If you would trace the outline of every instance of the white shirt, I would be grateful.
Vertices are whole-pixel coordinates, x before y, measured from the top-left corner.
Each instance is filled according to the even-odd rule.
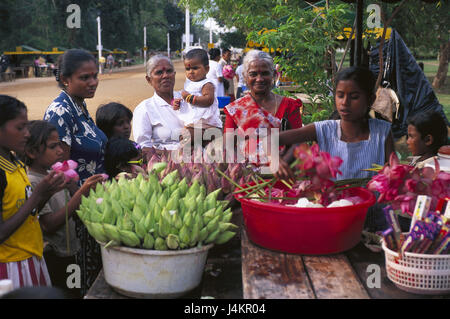
[[[238,87],[243,87],[245,86],[243,74],[242,73],[243,69],[243,65],[242,64],[238,66],[236,70],[236,74],[237,74],[239,79],[238,83]]]
[[[154,92],[154,96],[141,102],[135,109],[133,113],[133,121],[132,125],[134,140],[142,147],[153,147],[157,149],[175,150],[180,147],[179,139],[184,123],[179,117],[179,111],[172,110],[174,108],[158,95]],[[181,93],[177,91],[174,91],[174,98],[181,98]]]
[[[217,62],[213,60],[209,60],[209,71],[207,75],[207,78],[211,80],[215,85],[215,93],[216,97],[220,97],[224,96],[224,88],[223,83],[218,80],[219,77],[223,77],[221,65]]]
[[[218,101],[216,97],[213,103],[208,107],[200,107],[193,105],[189,103],[182,103],[180,109],[180,117],[184,122],[185,126],[191,125],[194,126],[198,126],[195,124],[207,124],[211,126],[222,128],[222,122],[220,116],[220,112],[218,106]],[[194,95],[198,96],[202,95],[202,87],[208,83],[212,83],[214,85],[210,79],[206,78],[206,79],[196,82],[186,79],[184,86],[184,90]]]

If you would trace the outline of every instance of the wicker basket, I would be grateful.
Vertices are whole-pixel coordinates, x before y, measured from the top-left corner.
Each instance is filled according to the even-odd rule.
[[[410,293],[421,294],[445,294],[450,293],[450,255],[441,255],[419,254],[407,252],[400,258],[399,254],[387,248],[383,239],[382,247],[385,252],[386,269],[388,278],[399,288]]]

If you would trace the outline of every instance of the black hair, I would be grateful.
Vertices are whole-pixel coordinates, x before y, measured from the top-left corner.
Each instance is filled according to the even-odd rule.
[[[21,112],[25,110],[26,111],[27,109],[25,104],[19,100],[13,97],[6,95],[0,95],[0,127],[1,127],[7,122],[16,118]]]
[[[58,68],[55,77],[59,87],[64,88],[64,86],[61,80],[61,76],[67,77],[71,77],[80,67],[83,63],[87,62],[92,61],[97,64],[97,61],[93,55],[87,51],[82,49],[70,49],[60,56],[59,57],[57,62]]]
[[[128,117],[131,122],[133,115],[132,111],[122,104],[116,102],[112,102],[107,104],[102,105],[97,109],[96,114],[96,124],[98,128],[104,132],[108,139],[112,137],[113,131],[114,126],[119,119],[124,116]]]
[[[211,60],[213,60],[217,57],[221,55],[220,50],[221,49],[215,48],[211,48],[209,51],[209,55]]]
[[[334,96],[336,96],[336,89],[340,81],[346,81],[351,80],[355,82],[363,92],[366,95],[368,103],[367,108],[366,118],[369,118],[370,107],[376,99],[375,90],[376,79],[372,71],[367,68],[358,66],[353,66],[348,68],[344,69],[337,73],[335,79]],[[340,117],[337,111],[332,114],[331,119],[339,119]]]
[[[130,140],[122,138],[117,138],[115,137],[108,141],[105,152],[105,170],[106,174],[108,174],[110,178],[113,178],[122,171],[120,168],[122,166],[128,166],[127,162],[141,155],[141,152],[137,144]]]
[[[341,80],[342,81],[353,80],[360,88],[366,95],[369,101],[375,96],[375,89],[376,79],[372,71],[367,68],[354,66],[342,70],[336,74],[335,81],[335,90]]]
[[[197,49],[192,49],[187,52],[184,58],[185,60],[188,59],[197,59],[205,66],[209,66],[209,61],[207,52],[205,50],[196,48]]]
[[[23,153],[22,158],[26,165],[30,166],[33,162],[32,158],[28,157],[27,152],[32,152],[34,151],[41,152],[41,147],[44,146],[44,152],[46,148],[46,143],[52,132],[57,132],[56,127],[52,124],[46,121],[40,120],[36,120],[29,123],[29,130],[30,136],[26,143],[24,155]]]
[[[438,112],[432,111],[425,111],[427,112],[418,113],[412,116],[407,119],[407,124],[415,127],[420,134],[422,139],[429,135],[433,136],[433,143],[429,146],[435,155],[440,147],[448,144],[448,129],[446,123],[444,119]]]
[[[222,50],[222,54],[226,54],[224,53],[229,52],[231,53],[231,50],[227,48],[223,48]]]

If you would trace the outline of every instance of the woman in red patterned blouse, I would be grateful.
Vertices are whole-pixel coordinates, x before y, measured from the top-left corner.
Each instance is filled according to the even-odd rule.
[[[239,134],[246,134],[249,129],[272,128],[279,128],[280,131],[302,127],[301,111],[303,106],[301,100],[283,97],[272,92],[275,76],[273,61],[270,55],[262,51],[256,50],[251,50],[246,54],[243,64],[243,76],[250,93],[245,95],[241,98],[225,106],[224,110],[226,117],[224,128],[226,134],[237,129]],[[247,145],[247,150],[250,151],[253,147]]]

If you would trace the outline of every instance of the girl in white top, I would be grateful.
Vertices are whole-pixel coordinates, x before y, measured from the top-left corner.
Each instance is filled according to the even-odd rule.
[[[174,99],[181,98],[180,92],[174,91],[175,79],[175,70],[173,65],[168,57],[161,55],[154,55],[147,63],[147,68],[146,81],[153,87],[155,92],[152,97],[141,102],[134,110],[132,126],[134,141],[142,147],[144,155],[150,148],[155,148],[161,150],[174,150],[180,148],[180,135],[184,125],[183,121],[179,117],[179,112],[175,111],[172,106]]]
[[[209,69],[208,60],[208,56],[205,50],[201,49],[193,49],[188,51],[184,59],[187,79],[184,86],[184,90],[181,93],[183,100],[187,103],[174,103],[173,109],[180,111],[180,117],[184,122],[185,128],[199,128],[204,129],[213,127],[218,128],[222,128],[222,123],[218,106],[218,102],[215,93],[214,83],[206,77]]]

